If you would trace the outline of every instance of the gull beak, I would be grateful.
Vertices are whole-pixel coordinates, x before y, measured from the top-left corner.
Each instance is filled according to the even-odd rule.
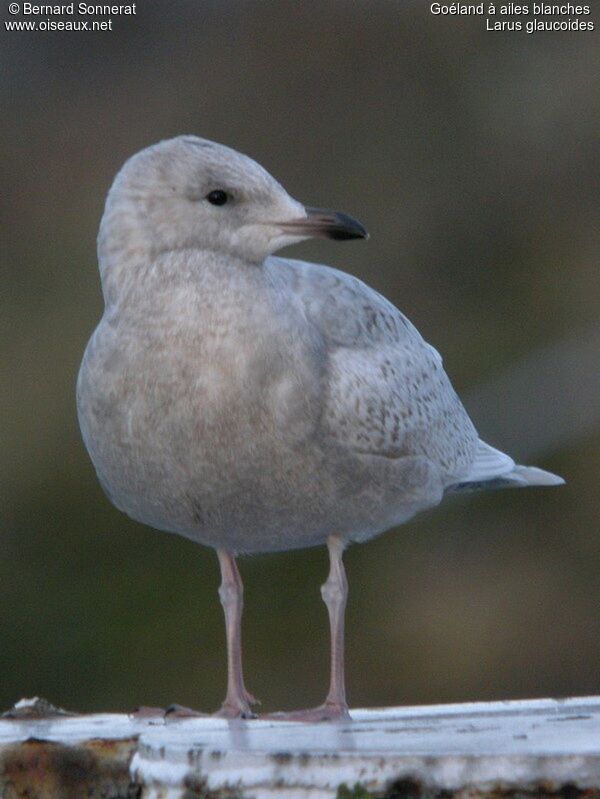
[[[343,213],[325,209],[306,207],[306,217],[278,223],[278,227],[285,233],[294,236],[303,237],[322,237],[337,240],[368,239],[369,235],[363,225],[355,219]]]

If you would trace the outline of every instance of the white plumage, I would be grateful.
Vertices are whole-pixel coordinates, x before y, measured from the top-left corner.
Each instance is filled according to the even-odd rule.
[[[440,502],[445,491],[516,485],[557,485],[562,479],[536,468],[517,466],[511,458],[482,442],[443,369],[442,359],[398,309],[355,277],[325,266],[272,256],[281,247],[318,234],[334,239],[367,237],[362,225],[344,214],[303,207],[257,164],[237,151],[187,135],[150,147],[129,160],[118,175],[109,194],[99,236],[99,260],[106,310],[86,350],[78,381],[78,409],[83,436],[103,487],[116,506],[141,522],[191,538],[218,550],[223,576],[222,596],[228,629],[230,683],[223,711],[228,715],[247,713],[251,698],[243,686],[239,648],[241,582],[232,556],[240,552],[279,550],[329,543],[332,570],[323,592],[331,614],[334,646],[332,685],[323,715],[346,712],[339,650],[345,590],[341,553],[346,542],[365,540]]]

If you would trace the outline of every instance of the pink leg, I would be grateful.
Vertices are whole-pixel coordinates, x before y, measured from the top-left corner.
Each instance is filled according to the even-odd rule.
[[[331,535],[328,540],[330,567],[328,578],[321,588],[321,593],[328,610],[331,634],[331,668],[329,692],[323,704],[311,709],[280,713],[264,714],[264,718],[311,722],[329,720],[346,720],[350,718],[346,701],[344,670],[344,616],[348,591],[348,585],[342,559],[344,545],[341,539]]]
[[[328,545],[330,560],[330,570],[327,580],[321,587],[321,595],[327,607],[329,616],[331,636],[331,670],[329,691],[325,701],[325,706],[342,715],[348,715],[348,708],[346,702],[344,667],[344,621],[348,590],[348,584],[342,558],[344,543],[338,538],[333,536],[328,539]]]
[[[228,669],[227,690],[226,696],[221,708],[216,715],[227,717],[253,717],[250,705],[256,704],[256,699],[247,691],[244,684],[242,666],[241,625],[241,620],[243,605],[243,584],[234,557],[229,553],[222,550],[217,550],[221,571],[222,580],[219,589],[219,595],[224,610],[226,631]]]

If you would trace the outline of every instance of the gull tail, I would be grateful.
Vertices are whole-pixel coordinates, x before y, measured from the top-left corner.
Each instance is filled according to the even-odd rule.
[[[536,467],[517,465],[511,457],[479,440],[476,456],[469,473],[459,482],[448,487],[447,492],[459,492],[516,487],[537,486],[553,486],[565,484],[564,479],[556,475]]]

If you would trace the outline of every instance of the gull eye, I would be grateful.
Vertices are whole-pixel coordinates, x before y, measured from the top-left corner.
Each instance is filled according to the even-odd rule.
[[[229,199],[229,195],[225,191],[221,190],[212,190],[205,198],[213,205],[217,206],[221,206],[225,204]]]

